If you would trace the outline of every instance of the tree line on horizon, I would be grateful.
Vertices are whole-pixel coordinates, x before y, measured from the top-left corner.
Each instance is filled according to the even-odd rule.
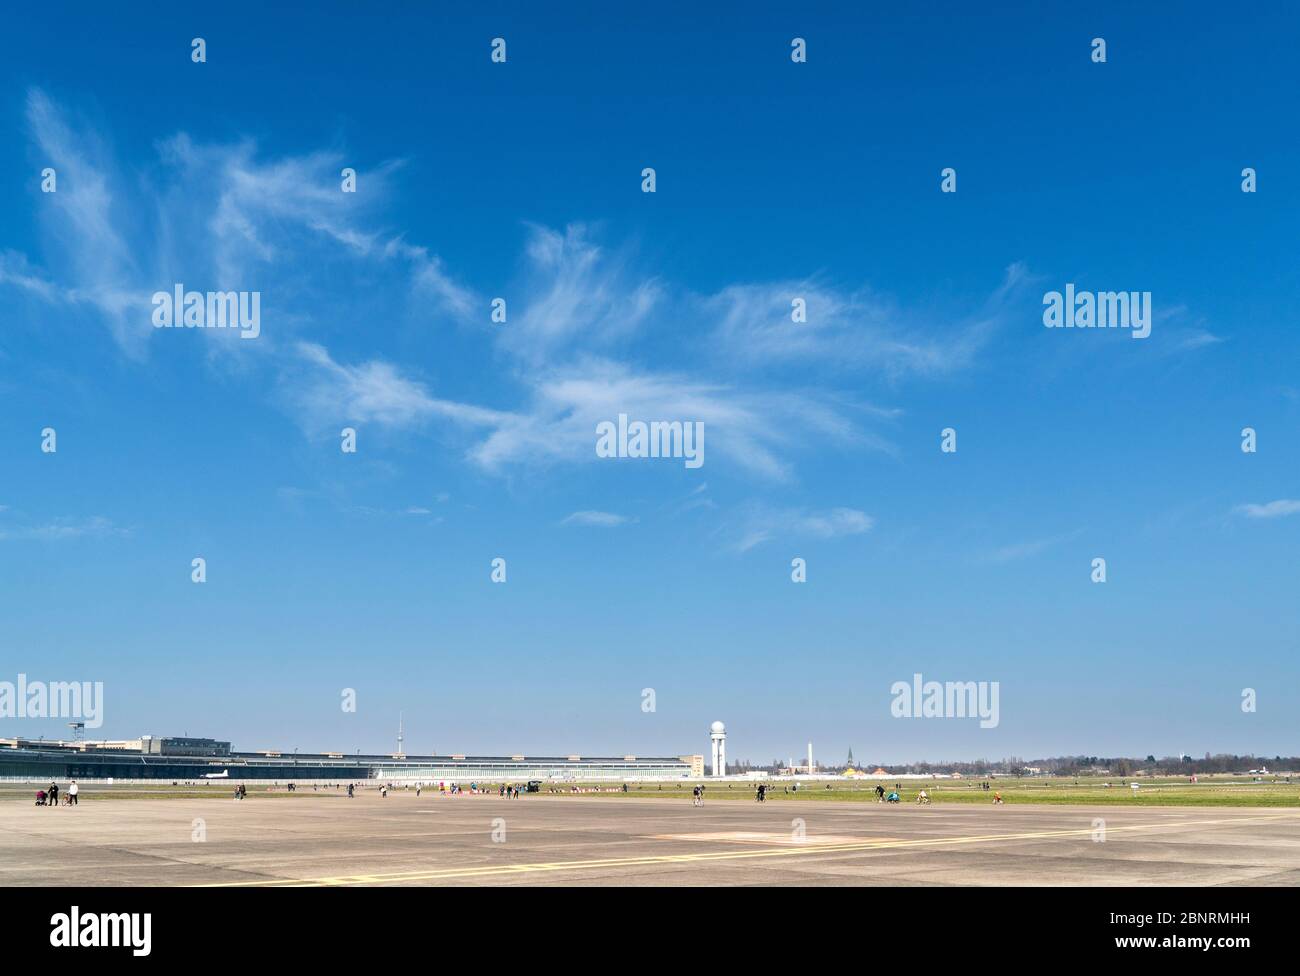
[[[1139,772],[1161,775],[1202,775],[1247,772],[1267,767],[1270,772],[1300,770],[1300,757],[1223,754],[1212,755],[1207,753],[1199,759],[1190,756],[1157,758],[1151,753],[1146,758],[1132,757],[1068,756],[1025,760],[1018,757],[1008,757],[994,761],[984,759],[958,762],[923,762],[903,764],[854,763],[855,767],[869,771],[880,768],[891,774],[960,774],[964,776],[1025,776],[1031,768],[1047,775],[1066,776],[1101,774],[1120,776],[1132,776]],[[742,774],[758,771],[773,773],[787,764],[780,759],[766,766],[753,764],[746,759],[727,763],[727,773]],[[821,768],[827,773],[842,772],[847,766],[828,765]]]

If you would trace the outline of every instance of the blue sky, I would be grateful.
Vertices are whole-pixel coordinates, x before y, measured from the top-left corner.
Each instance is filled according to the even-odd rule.
[[[409,751],[649,754],[706,752],[709,721],[727,721],[733,758],[797,756],[810,738],[822,758],[886,762],[1072,753],[1293,752],[1297,692],[1300,405],[1296,223],[1300,144],[1286,120],[1297,78],[1290,8],[1181,4],[1180,12],[1042,2],[832,11],[785,3],[611,10],[607,5],[334,5],[14,9],[0,43],[0,658],[3,675],[105,682],[104,737],[185,733],[232,738],[240,748],[389,749],[403,710]],[[889,685],[919,672],[934,680],[1000,681],[1001,723],[891,718]],[[618,416],[704,422],[707,462],[596,458],[594,424]],[[1043,329],[1043,295],[1070,282],[1089,290],[1151,291],[1153,332]],[[261,335],[151,327],[151,294],[186,288],[261,292]],[[0,735],[61,735],[62,721],[0,721]],[[808,63],[791,63],[791,38],[807,39]],[[939,452],[942,428],[958,430],[957,453]],[[342,427],[358,430],[357,453],[340,452]],[[42,428],[57,429],[58,453],[40,452]],[[957,169],[957,193],[940,193],[942,168]],[[1257,169],[1258,193],[1241,193],[1242,168]],[[357,170],[357,193],[340,192],[341,168]],[[808,322],[789,321],[794,296],[807,299]],[[1258,452],[1239,450],[1244,426],[1258,430]],[[491,38],[506,38],[507,63],[490,61]],[[207,583],[190,582],[193,557],[207,559]],[[507,583],[489,581],[494,557],[507,559]],[[207,40],[207,63],[191,62],[191,38]],[[808,582],[791,582],[792,558],[807,559]],[[1090,582],[1093,558],[1107,559],[1107,583]],[[1107,63],[1090,60],[1092,38],[1107,39]],[[507,299],[507,322],[489,320],[494,297]],[[1243,688],[1257,689],[1258,712],[1239,708]],[[357,713],[339,708],[343,688],[357,689]],[[41,193],[43,168],[57,170],[57,192]],[[656,193],[640,192],[645,166],[656,168]]]

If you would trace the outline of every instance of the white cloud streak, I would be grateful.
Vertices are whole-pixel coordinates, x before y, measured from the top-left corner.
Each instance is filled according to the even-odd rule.
[[[592,510],[576,511],[564,519],[560,524],[608,528],[616,527],[627,524],[636,520],[626,516],[614,513]]]
[[[859,509],[840,507],[823,510],[813,510],[798,508],[777,508],[760,504],[750,504],[744,508],[737,522],[724,530],[733,537],[732,548],[742,553],[768,542],[779,540],[820,539],[825,540],[864,534],[872,530],[876,520]]]
[[[1262,504],[1247,503],[1239,506],[1234,510],[1248,518],[1257,519],[1269,519],[1283,517],[1300,513],[1300,500],[1286,499],[1281,499]]]

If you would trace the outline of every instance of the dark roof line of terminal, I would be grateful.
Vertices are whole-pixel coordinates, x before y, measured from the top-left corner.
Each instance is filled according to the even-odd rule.
[[[334,761],[342,760],[392,762],[509,762],[535,764],[540,763],[620,763],[629,762],[646,763],[663,762],[680,763],[686,761],[678,756],[636,756],[632,759],[622,756],[580,756],[575,759],[568,756],[505,756],[384,754],[330,753],[303,753],[267,751],[233,752],[226,755],[193,755],[170,753],[145,753],[138,750],[93,748],[84,750],[71,745],[29,743],[14,749],[0,749],[0,755],[25,752],[74,753],[87,756],[140,757],[158,761],[181,759],[206,760],[217,764],[241,760],[261,760]]]

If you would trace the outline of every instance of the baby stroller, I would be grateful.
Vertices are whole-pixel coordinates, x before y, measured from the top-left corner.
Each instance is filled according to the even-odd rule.
[[[901,802],[901,796],[895,791],[891,791],[887,794],[886,801],[890,803],[897,803]]]
[[[47,793],[43,790],[41,790],[36,793],[35,806],[47,806]]]

